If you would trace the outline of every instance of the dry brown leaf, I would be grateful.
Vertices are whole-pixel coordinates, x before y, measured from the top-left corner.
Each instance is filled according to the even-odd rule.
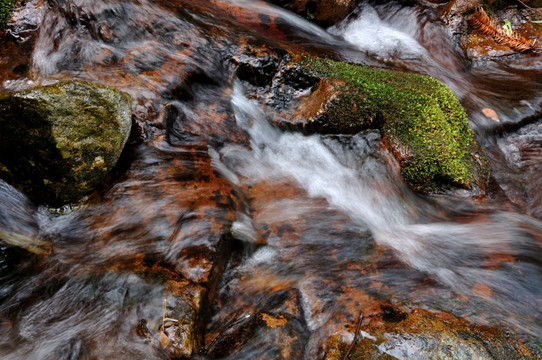
[[[491,119],[497,122],[500,122],[498,115],[495,110],[489,108],[486,108],[482,109],[482,112],[486,117]]]
[[[162,331],[160,331],[159,336],[160,344],[163,349],[165,349],[169,348],[172,344],[172,340]]]

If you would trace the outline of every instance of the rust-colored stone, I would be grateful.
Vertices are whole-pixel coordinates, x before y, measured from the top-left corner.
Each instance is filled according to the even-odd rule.
[[[25,87],[27,80],[30,76],[32,53],[47,6],[43,0],[33,0],[31,1],[23,1],[15,8],[10,21],[4,27],[0,28],[0,89],[7,87],[18,90]],[[22,83],[18,83],[19,79]]]
[[[421,354],[428,357],[449,358],[461,358],[470,357],[482,359],[505,358],[532,358],[533,354],[522,344],[508,338],[504,332],[495,328],[475,326],[446,313],[435,313],[416,308],[405,315],[403,320],[396,322],[385,321],[385,311],[374,313],[368,313],[364,310],[360,339],[355,343],[349,358],[356,359],[389,359],[406,356],[407,358]],[[329,339],[325,347],[325,360],[342,360],[351,343],[350,338],[340,332]]]
[[[204,323],[221,275],[228,258],[231,245],[230,230],[238,204],[230,186],[215,173],[206,149],[199,147],[174,148],[170,146],[164,138],[159,138],[153,148],[142,144],[142,153],[147,153],[147,159],[135,161],[122,180],[101,199],[104,208],[88,217],[93,220],[89,225],[96,235],[96,254],[108,264],[100,271],[134,273],[149,281],[157,281],[165,286],[163,295],[167,302],[165,317],[178,320],[162,332],[172,342],[164,349],[176,358],[193,356],[201,350]],[[101,253],[101,247],[109,248],[114,244],[115,254]],[[135,239],[140,246],[134,246],[133,242],[125,243],[124,239]],[[150,176],[156,180],[148,187],[146,179]],[[150,328],[158,337],[155,321]],[[144,168],[139,162],[143,160],[148,162]],[[93,269],[96,264],[89,264]]]

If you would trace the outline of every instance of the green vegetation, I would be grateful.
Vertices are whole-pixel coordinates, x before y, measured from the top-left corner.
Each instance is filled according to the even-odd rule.
[[[0,0],[0,27],[6,24],[9,20],[11,16],[16,0]]]
[[[511,22],[509,20],[505,20],[503,27],[502,25],[503,31],[504,33],[509,36],[513,34],[512,25],[511,27]]]
[[[476,179],[476,174],[484,172],[472,154],[475,154],[487,164],[470,128],[464,110],[452,92],[445,85],[430,77],[407,73],[376,69],[318,58],[304,57],[300,61],[316,77],[326,77],[340,89],[337,97],[328,104],[328,121],[338,128],[352,127],[358,130],[369,128],[379,128],[395,149],[405,147],[409,150],[402,166],[402,174],[406,182],[416,189],[433,191],[450,182],[463,187],[470,187]]]

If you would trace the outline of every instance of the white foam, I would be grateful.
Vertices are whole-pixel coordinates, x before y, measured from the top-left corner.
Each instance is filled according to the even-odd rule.
[[[346,20],[327,30],[334,35],[341,36],[348,42],[357,48],[375,55],[384,60],[417,58],[429,55],[424,47],[409,33],[392,26],[381,19],[375,8],[365,3],[359,10],[357,17],[353,20]]]

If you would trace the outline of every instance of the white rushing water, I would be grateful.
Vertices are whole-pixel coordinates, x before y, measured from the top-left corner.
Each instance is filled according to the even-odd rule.
[[[454,50],[450,34],[433,18],[434,14],[420,9],[413,9],[401,6],[397,3],[374,5],[362,1],[354,13],[341,22],[329,28],[328,32],[344,40],[355,48],[382,63],[389,63],[396,67],[403,67],[412,71],[434,77],[445,83],[459,97],[469,93],[472,86],[469,79],[462,72],[464,65],[461,59]]]
[[[366,51],[379,57],[380,59],[385,61],[402,59],[403,60],[412,60],[430,57],[427,51],[414,36],[418,29],[418,25],[411,12],[406,14],[405,19],[398,26],[394,26],[382,19],[375,8],[370,5],[366,4],[359,8],[353,20],[346,20],[330,28],[329,32],[338,36],[342,36],[345,40],[355,46],[362,51]]]
[[[222,156],[221,172],[228,168],[229,179],[233,174],[256,181],[263,181],[284,177],[292,179],[312,197],[325,199],[333,207],[343,212],[362,228],[368,228],[377,243],[393,249],[401,261],[422,272],[426,273],[459,294],[469,294],[473,286],[482,281],[495,291],[491,294],[479,294],[481,299],[500,311],[505,318],[508,313],[526,314],[529,310],[514,294],[526,294],[530,298],[537,297],[537,287],[527,282],[516,272],[485,268],[481,263],[485,257],[505,253],[517,256],[536,250],[536,240],[528,235],[527,228],[536,233],[542,232],[542,222],[527,216],[505,212],[493,212],[484,217],[469,223],[445,221],[419,223],[417,219],[428,218],[421,213],[421,199],[407,189],[398,176],[383,159],[389,158],[379,146],[379,135],[375,132],[362,133],[354,136],[350,145],[346,146],[333,139],[315,135],[307,136],[296,133],[283,132],[271,126],[265,119],[265,114],[257,104],[244,96],[242,86],[237,82],[232,98],[237,123],[251,135],[251,149],[233,145],[224,147],[220,152]],[[540,271],[538,264],[527,262],[523,268],[527,271]],[[536,333],[541,330],[539,326],[531,324],[522,324],[527,331]]]

